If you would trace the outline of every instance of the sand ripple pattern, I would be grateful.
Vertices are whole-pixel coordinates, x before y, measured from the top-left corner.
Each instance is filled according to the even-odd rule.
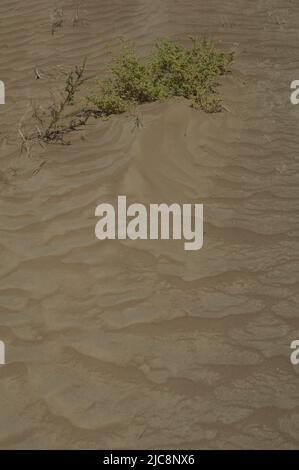
[[[6,342],[8,364],[0,370],[0,448],[299,448],[299,370],[289,364],[289,343],[299,337],[298,307],[299,301],[298,213],[299,203],[298,110],[289,103],[289,83],[298,77],[299,4],[291,0],[209,0],[85,0],[82,12],[87,23],[72,27],[73,6],[71,1],[61,1],[66,20],[63,28],[51,37],[48,17],[54,4],[49,0],[2,0],[0,6],[1,78],[7,85],[7,105],[0,109],[1,192],[0,338]],[[46,102],[48,89],[57,85],[55,66],[76,64],[87,54],[90,70],[100,70],[105,65],[107,45],[115,45],[122,39],[135,41],[144,53],[157,37],[183,38],[202,35],[212,37],[226,51],[236,51],[232,74],[222,81],[226,112],[213,116],[191,109],[183,102],[145,105],[138,110],[144,128],[135,130],[133,117],[122,117],[92,124],[67,147],[50,147],[37,158],[19,157],[15,143],[18,124],[32,98]],[[94,209],[102,201],[114,202],[118,194],[126,194],[130,202],[204,202],[205,211],[205,246],[198,252],[184,252],[181,242],[123,241],[98,242],[94,235]],[[34,66],[46,71],[46,79],[35,81]],[[34,171],[42,159],[45,163],[38,172]]]

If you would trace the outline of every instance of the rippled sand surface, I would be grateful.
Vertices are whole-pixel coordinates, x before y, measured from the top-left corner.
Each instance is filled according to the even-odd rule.
[[[0,6],[0,79],[6,82],[7,105],[0,107],[0,222],[1,226],[0,249],[0,339],[6,343],[7,364],[0,370],[0,448],[299,448],[299,367],[290,365],[290,341],[299,338],[298,306],[299,118],[298,109],[289,103],[290,82],[298,78],[299,4],[291,0],[98,0],[85,1],[80,11],[82,24],[72,27],[74,8],[69,0],[55,3],[64,9],[65,23],[52,37],[48,18],[55,2],[47,0],[2,0]],[[62,82],[56,78],[57,67],[78,64],[87,54],[89,71],[100,71],[105,63],[107,46],[116,46],[122,39],[134,41],[144,54],[157,38],[166,36],[187,42],[191,35],[213,38],[222,50],[236,53],[231,74],[222,80],[221,91],[225,99],[225,112],[213,116],[191,109],[187,103],[174,101],[143,106],[137,110],[144,127],[136,129],[133,116],[116,117],[104,122],[91,122],[84,131],[73,136],[71,146],[50,146],[28,158],[16,148],[18,127],[31,99],[47,102],[50,90]],[[94,235],[96,205],[102,202],[115,202],[119,194],[126,194],[130,202],[204,203],[204,248],[197,252],[185,252],[180,241],[97,241]],[[42,80],[35,80],[34,67],[45,72]]]

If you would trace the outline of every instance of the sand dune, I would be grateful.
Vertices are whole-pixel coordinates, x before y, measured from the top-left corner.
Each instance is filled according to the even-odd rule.
[[[299,370],[289,364],[289,343],[299,335],[298,308],[298,113],[289,103],[289,83],[298,77],[298,35],[299,5],[291,0],[236,0],[228,2],[217,0],[91,0],[83,2],[80,12],[81,23],[73,27],[74,2],[42,0],[3,0],[0,5],[0,79],[6,83],[6,106],[0,106],[1,192],[0,339],[6,343],[7,364],[0,369],[0,448],[298,448]],[[231,74],[222,80],[221,91],[225,99],[225,111],[215,115],[205,114],[178,100],[141,106],[137,111],[144,127],[135,129],[133,116],[114,117],[107,121],[90,121],[85,129],[71,137],[72,145],[36,149],[32,156],[20,155],[18,147],[18,127],[21,119],[27,119],[30,100],[47,103],[50,89],[60,85],[59,67],[73,66],[87,56],[89,71],[101,73],[107,60],[107,48],[125,40],[133,41],[144,54],[158,37],[171,37],[188,43],[190,36],[208,36],[226,52],[236,52]],[[203,203],[205,208],[205,247],[197,252],[185,253],[179,241],[97,241],[94,235],[94,208],[101,202],[114,202],[119,194],[126,194],[130,203],[174,202]],[[49,17],[55,5],[64,10],[64,23],[52,36]],[[40,69],[44,78],[36,80],[34,68]]]

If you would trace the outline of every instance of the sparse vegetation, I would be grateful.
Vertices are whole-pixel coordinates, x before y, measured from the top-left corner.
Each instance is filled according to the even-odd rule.
[[[52,102],[48,108],[44,109],[40,106],[33,106],[34,131],[27,134],[21,126],[19,132],[22,142],[22,147],[29,154],[31,147],[31,142],[68,144],[64,137],[70,132],[78,129],[86,123],[90,117],[108,117],[114,114],[124,113],[139,104],[160,101],[175,97],[180,97],[190,100],[192,106],[210,113],[222,111],[222,101],[217,91],[219,76],[227,72],[232,57],[217,51],[211,42],[204,40],[193,40],[191,48],[187,48],[178,42],[166,41],[159,42],[149,57],[145,59],[139,58],[134,49],[126,46],[122,50],[109,67],[109,74],[102,80],[97,80],[91,91],[86,92],[84,85],[91,77],[85,77],[86,61],[81,65],[66,73],[64,88],[57,101],[57,96],[52,98]],[[76,99],[80,90],[85,90],[87,96]],[[135,128],[141,128],[142,124],[138,117]]]

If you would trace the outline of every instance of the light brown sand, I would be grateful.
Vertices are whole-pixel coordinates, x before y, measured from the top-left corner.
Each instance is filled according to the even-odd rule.
[[[1,189],[0,217],[1,229],[0,339],[6,342],[7,365],[0,369],[0,448],[299,448],[299,369],[290,365],[289,343],[299,337],[298,312],[298,187],[298,110],[289,104],[289,83],[298,77],[299,4],[291,0],[88,0],[81,9],[86,24],[73,28],[71,21],[75,10],[70,1],[55,2],[65,13],[65,25],[51,37],[49,19],[54,3],[49,0],[2,0],[0,4],[0,79],[6,82],[7,104],[0,107]],[[89,71],[102,70],[108,45],[117,45],[121,39],[133,40],[144,53],[157,38],[166,36],[188,41],[188,37],[205,35],[215,40],[223,50],[236,52],[232,75],[224,79],[222,89],[227,111],[214,116],[190,109],[187,103],[173,102],[143,106],[137,111],[145,127],[135,130],[133,117],[117,117],[105,122],[92,122],[82,133],[74,135],[70,147],[52,146],[29,157],[19,155],[16,146],[18,125],[31,99],[47,103],[48,90],[58,85],[57,66],[75,65],[87,54]],[[205,203],[205,247],[198,252],[185,253],[180,242],[98,242],[94,235],[94,207],[104,201],[114,201],[118,194],[126,194],[131,202],[181,202]],[[45,78],[35,81],[34,67],[44,71]]]

